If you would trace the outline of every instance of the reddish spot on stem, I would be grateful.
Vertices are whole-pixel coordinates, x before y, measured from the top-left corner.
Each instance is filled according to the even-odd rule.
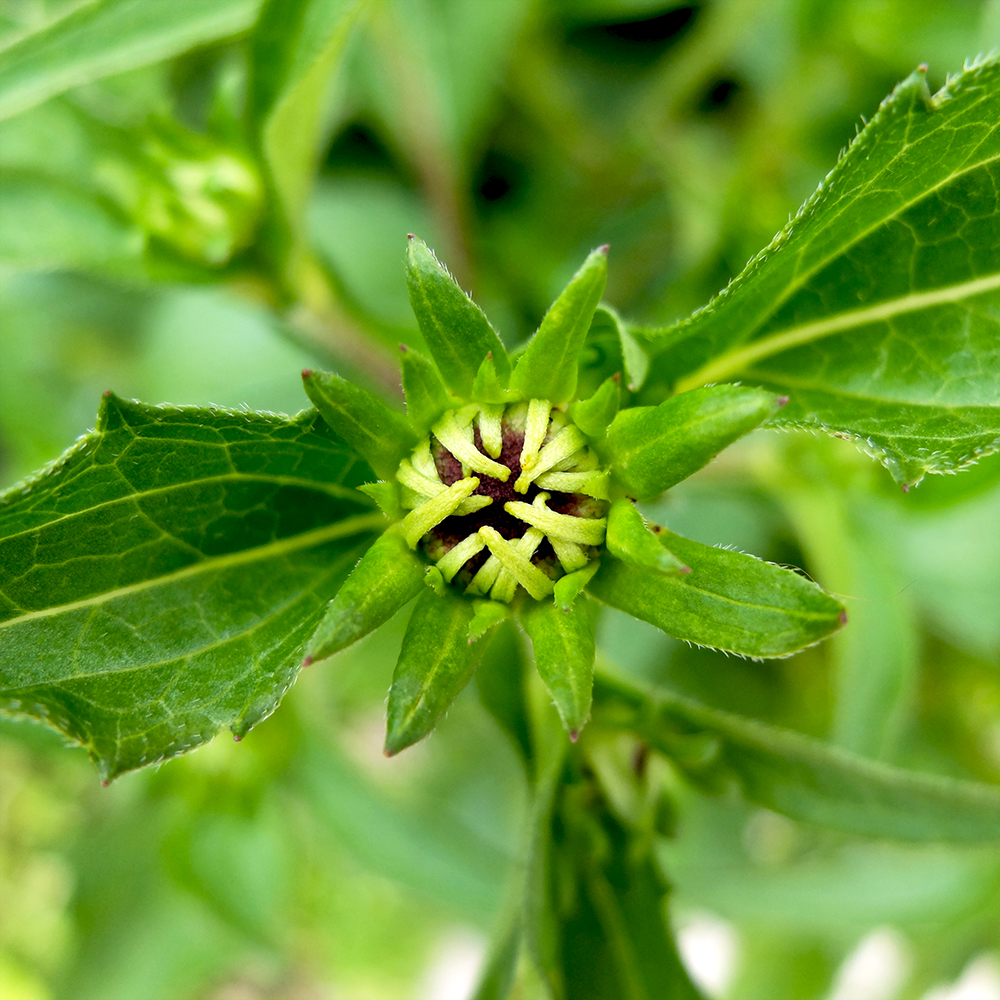
[[[846,610],[842,610],[839,615],[838,619],[841,625],[846,625],[848,618]]]
[[[777,403],[779,407],[783,407],[789,402],[789,398],[786,394],[786,396],[781,396],[777,398]]]

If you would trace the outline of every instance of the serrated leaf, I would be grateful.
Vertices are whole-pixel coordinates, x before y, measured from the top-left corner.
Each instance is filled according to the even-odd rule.
[[[416,438],[413,430],[403,415],[390,409],[371,393],[332,373],[308,370],[302,373],[306,393],[329,425],[352,448],[362,456],[379,476],[388,479],[394,477],[401,461],[414,447]]]
[[[576,739],[590,715],[595,649],[593,628],[588,601],[578,598],[567,611],[550,601],[524,601],[517,615],[533,643],[537,670],[553,699],[564,726],[572,740]]]
[[[608,246],[604,246],[592,252],[548,311],[520,358],[511,378],[511,388],[518,390],[527,398],[547,399],[555,405],[569,402],[576,396],[579,355],[606,283]]]
[[[385,753],[393,756],[428,735],[456,696],[469,681],[474,663],[473,647],[468,640],[468,629],[473,616],[473,607],[470,601],[455,595],[441,596],[426,589],[418,600],[407,628],[389,694]]]
[[[345,648],[385,623],[401,608],[421,591],[427,565],[415,555],[397,532],[389,530],[373,543],[337,593],[308,643],[305,657],[307,664],[327,657]]]
[[[251,43],[251,78],[249,113],[257,128],[259,142],[286,219],[293,230],[300,229],[323,137],[323,115],[333,76],[357,16],[364,3],[355,0],[265,0]]]
[[[608,514],[606,545],[611,555],[624,562],[660,573],[673,574],[690,572],[688,568],[671,552],[665,547],[647,526],[642,516],[628,498],[621,498],[612,504]]]
[[[413,428],[422,434],[426,434],[444,411],[456,402],[447,392],[436,369],[429,360],[410,348],[405,348],[401,355],[402,383],[406,403],[408,419]]]
[[[0,118],[10,117],[68,89],[114,74],[163,60],[195,47],[239,33],[254,23],[261,0],[174,0],[152,3],[147,0],[98,0],[81,6],[68,15],[22,38],[0,52]]]
[[[654,625],[678,639],[750,657],[767,658],[787,656],[832,634],[846,622],[846,614],[841,604],[804,576],[745,554],[706,546],[665,530],[659,536],[662,543],[692,570],[687,576],[669,576],[632,566],[615,559],[606,559],[588,587],[588,592],[599,600]]]
[[[239,411],[145,406],[108,396],[103,400],[97,428],[47,469],[0,496],[0,701],[5,711],[44,721],[89,749],[105,778],[176,755],[204,743],[226,726],[240,736],[272,710],[295,676],[303,644],[349,568],[384,519],[354,487],[371,473],[342,445],[313,410],[293,418]]]
[[[899,85],[798,215],[720,296],[690,320],[653,339],[655,378],[687,388],[733,376],[789,394],[792,400],[776,422],[849,435],[886,464],[900,483],[915,483],[927,472],[952,471],[1000,448],[1000,206],[1000,62],[995,58],[973,65],[931,99],[921,71]]]
[[[673,731],[708,732],[721,739],[718,763],[738,778],[748,799],[795,819],[822,824],[852,834],[916,841],[993,842],[1000,840],[1000,787],[910,771],[880,763],[803,734],[709,707],[693,699],[659,689],[645,688],[633,679],[601,669],[596,678],[595,694],[600,708],[630,706],[637,714],[631,719],[615,710],[616,724],[632,727],[669,755]]]
[[[673,397],[655,407],[631,407],[618,413],[608,430],[606,440],[601,446],[602,455],[613,465],[615,477],[628,494],[637,499],[652,499],[703,467],[723,449],[773,415],[782,404],[779,398],[765,391],[729,385],[699,388]]]
[[[492,354],[495,368],[501,385],[505,387],[510,379],[510,363],[506,350],[483,312],[461,288],[422,240],[411,236],[407,250],[407,282],[411,304],[421,333],[448,388],[462,398],[470,398],[476,376],[486,356]]]

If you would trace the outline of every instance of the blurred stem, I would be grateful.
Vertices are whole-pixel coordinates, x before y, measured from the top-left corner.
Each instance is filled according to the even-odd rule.
[[[400,15],[395,5],[385,5],[371,21],[378,42],[383,51],[383,63],[395,88],[400,114],[398,122],[399,132],[416,170],[434,220],[445,243],[441,256],[446,256],[449,268],[463,288],[471,288],[474,270],[467,232],[468,213],[454,157],[443,136],[440,100],[433,87],[426,67],[422,66],[414,47],[405,45],[397,19]]]

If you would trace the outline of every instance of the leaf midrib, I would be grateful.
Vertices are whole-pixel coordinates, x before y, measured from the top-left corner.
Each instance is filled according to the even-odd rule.
[[[362,499],[365,495],[350,487],[287,476],[276,476],[242,473],[228,473],[219,475],[201,478],[135,492],[98,503],[80,510],[67,513],[45,522],[10,534],[0,536],[0,542],[45,530],[55,525],[121,504],[122,505],[175,490],[227,481],[243,481],[267,483],[282,486],[297,486],[344,499],[354,500],[361,506],[371,506]]]
[[[31,620],[56,616],[87,607],[95,606],[201,574],[230,568],[234,566],[271,558],[302,549],[313,547],[338,538],[345,537],[384,527],[386,523],[385,515],[378,512],[343,519],[333,524],[259,546],[220,556],[208,557],[176,571],[58,606],[32,611],[0,623],[0,630]]]
[[[755,341],[743,348],[723,355],[677,383],[675,391],[681,393],[745,370],[748,365],[764,357],[844,331],[935,306],[961,301],[1000,288],[1000,272],[957,284],[945,286],[926,292],[919,292],[881,302],[868,308],[840,313],[822,320],[791,328],[767,338]]]

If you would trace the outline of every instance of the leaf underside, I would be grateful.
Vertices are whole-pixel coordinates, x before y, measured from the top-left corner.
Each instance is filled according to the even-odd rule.
[[[882,460],[901,484],[915,483],[927,472],[954,472],[1000,447],[1000,63],[996,58],[972,66],[931,99],[920,71],[899,85],[798,215],[722,294],[690,319],[651,338],[653,382],[685,388],[732,377],[788,394],[792,400],[773,423],[822,430],[857,439],[865,450]]]
[[[216,409],[152,407],[107,396],[103,401],[97,427],[50,467],[0,496],[0,704],[4,711],[41,720],[88,748],[104,778],[166,759],[206,742],[225,726],[240,736],[272,711],[294,678],[305,642],[328,602],[383,520],[356,486],[372,475],[366,465],[349,453],[313,410],[294,417]]]

